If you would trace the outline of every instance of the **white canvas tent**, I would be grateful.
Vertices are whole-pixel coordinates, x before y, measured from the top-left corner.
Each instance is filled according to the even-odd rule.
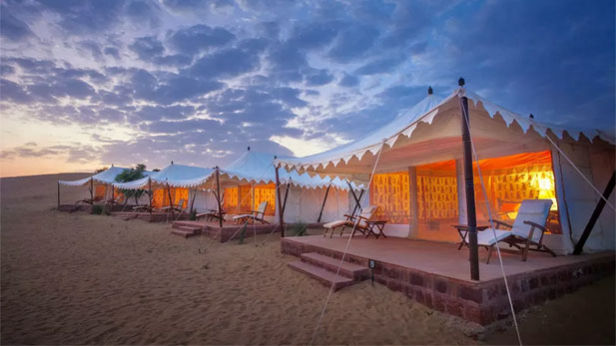
[[[110,186],[115,182],[115,178],[127,168],[112,166],[89,177],[71,181],[63,180],[58,180],[58,206],[60,203],[60,185],[65,186],[77,187],[82,186],[89,186],[89,189],[94,189],[96,185],[101,185]],[[104,199],[111,199],[111,194],[110,189],[105,189]],[[92,197],[94,195],[94,191],[90,191]]]
[[[165,193],[165,189],[172,188],[174,191],[171,198],[173,203],[178,203],[180,198],[184,197],[189,208],[199,211],[216,207],[210,194],[202,188],[205,184],[212,176],[214,171],[213,169],[200,167],[176,164],[172,163],[158,172],[153,172],[147,177],[137,180],[131,182],[123,183],[114,182],[113,184],[116,188],[123,189],[142,189],[147,190],[151,188],[154,194],[154,200],[161,199],[158,203],[162,205],[169,204],[169,190]],[[160,196],[157,196],[156,190],[161,191]]]
[[[406,113],[401,114],[390,123],[358,140],[322,153],[300,158],[281,158],[277,162],[287,169],[325,176],[336,176],[367,183],[374,165],[377,173],[404,172],[409,178],[409,222],[405,224],[391,224],[387,226],[388,234],[423,238],[425,234],[418,223],[417,205],[420,201],[417,176],[418,170],[422,165],[433,165],[450,160],[455,162],[454,195],[464,196],[460,161],[463,150],[461,135],[461,116],[460,99],[465,95],[469,100],[470,132],[477,155],[480,160],[508,157],[527,153],[531,154],[547,152],[558,206],[558,216],[562,234],[548,235],[546,241],[555,250],[562,253],[571,252],[600,197],[567,160],[571,159],[574,164],[601,192],[614,172],[615,160],[614,134],[605,131],[589,129],[585,130],[545,124],[507,110],[488,101],[475,93],[460,88],[442,100],[434,95],[429,95]],[[614,249],[615,240],[614,211],[610,208],[605,208],[585,246],[585,251]],[[460,223],[465,223],[465,198],[457,198],[456,213]],[[614,193],[609,200],[614,206]]]
[[[270,221],[277,222],[277,217],[281,204],[285,205],[284,220],[290,223],[298,222],[311,223],[317,222],[322,209],[321,222],[335,219],[341,217],[348,212],[349,206],[348,183],[339,179],[324,178],[279,170],[279,181],[283,186],[280,192],[283,203],[275,203],[275,214],[269,216]],[[243,185],[250,185],[252,189],[259,185],[271,185],[276,183],[274,161],[275,155],[256,152],[249,149],[236,160],[227,166],[220,169],[220,180],[223,187]],[[286,204],[284,204],[284,197],[286,193],[286,185],[289,189]],[[237,199],[252,198],[249,194]],[[324,198],[329,186],[327,199]]]

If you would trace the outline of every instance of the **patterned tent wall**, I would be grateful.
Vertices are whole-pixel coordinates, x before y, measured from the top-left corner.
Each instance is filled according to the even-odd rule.
[[[265,214],[272,217],[275,213],[276,202],[275,184],[257,185],[254,186],[254,200],[253,202],[251,185],[248,184],[242,185],[224,188],[224,210],[228,213],[244,213],[256,210],[261,202],[266,201],[268,202]]]
[[[169,193],[166,188],[159,188],[153,191],[152,203],[152,207],[156,208],[160,208],[172,205],[169,200]],[[187,207],[189,202],[189,188],[177,188],[171,187],[170,191],[172,198],[172,202],[174,205],[178,203],[183,199],[183,208]]]
[[[479,161],[482,172],[493,217],[508,220],[515,219],[521,200],[528,199],[546,198],[554,201],[549,222],[553,233],[561,233],[557,213],[558,208],[555,197],[554,175],[551,164],[551,156],[549,151],[537,153],[527,153]],[[435,229],[440,229],[440,223],[446,223],[448,228],[452,223],[457,223],[459,212],[455,161],[446,161],[417,167],[417,220]],[[379,207],[376,217],[388,219],[391,224],[408,224],[411,216],[409,201],[410,197],[409,172],[379,173],[374,176],[370,191],[370,203]],[[483,191],[477,170],[475,170],[475,192],[478,220],[484,223],[488,221],[488,214]]]

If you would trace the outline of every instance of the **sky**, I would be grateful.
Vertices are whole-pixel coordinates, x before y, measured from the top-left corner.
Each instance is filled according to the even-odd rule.
[[[249,147],[273,154],[303,156],[323,151],[361,137],[365,133],[386,123],[424,98],[430,85],[443,97],[455,90],[459,76],[465,77],[467,88],[519,114],[534,114],[536,121],[615,131],[615,5],[613,0],[574,1],[560,0],[480,0],[462,1],[422,0],[342,0],[231,0],[87,1],[83,0],[23,1],[5,0],[0,5],[0,177],[91,170],[110,165],[127,166],[143,163],[149,168],[162,168],[171,162],[207,167],[229,163]]]

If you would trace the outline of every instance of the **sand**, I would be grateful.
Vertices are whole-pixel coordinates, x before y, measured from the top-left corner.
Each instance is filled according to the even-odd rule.
[[[247,238],[243,245],[234,242],[221,244],[206,237],[186,239],[170,235],[170,224],[151,224],[137,220],[124,221],[118,218],[77,213],[69,214],[55,211],[57,175],[1,179],[1,344],[306,344],[310,341],[329,289],[313,280],[286,267],[295,258],[281,254],[277,234]],[[517,343],[511,327],[504,323],[476,336],[477,326],[427,308],[383,286],[366,281],[333,294],[315,340],[316,344],[438,344]],[[526,343],[614,343],[614,282],[612,277],[530,310],[521,316],[522,339]],[[86,196],[84,190],[62,188],[63,200],[73,201]],[[75,179],[81,175],[62,175],[61,179]]]

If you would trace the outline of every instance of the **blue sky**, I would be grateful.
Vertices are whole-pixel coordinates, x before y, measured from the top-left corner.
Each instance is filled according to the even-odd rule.
[[[461,75],[467,80],[467,87],[498,104],[521,114],[533,113],[539,121],[614,130],[615,78],[614,0],[577,1],[545,0],[533,1],[355,1],[221,0],[103,1],[6,1],[0,4],[0,106],[2,117],[0,163],[2,176],[91,169],[111,163],[129,165],[142,161],[152,168],[165,166],[170,161],[206,166],[231,162],[249,145],[256,150],[301,155],[318,152],[349,141],[386,122],[424,98],[430,84],[438,94],[449,95]]]

